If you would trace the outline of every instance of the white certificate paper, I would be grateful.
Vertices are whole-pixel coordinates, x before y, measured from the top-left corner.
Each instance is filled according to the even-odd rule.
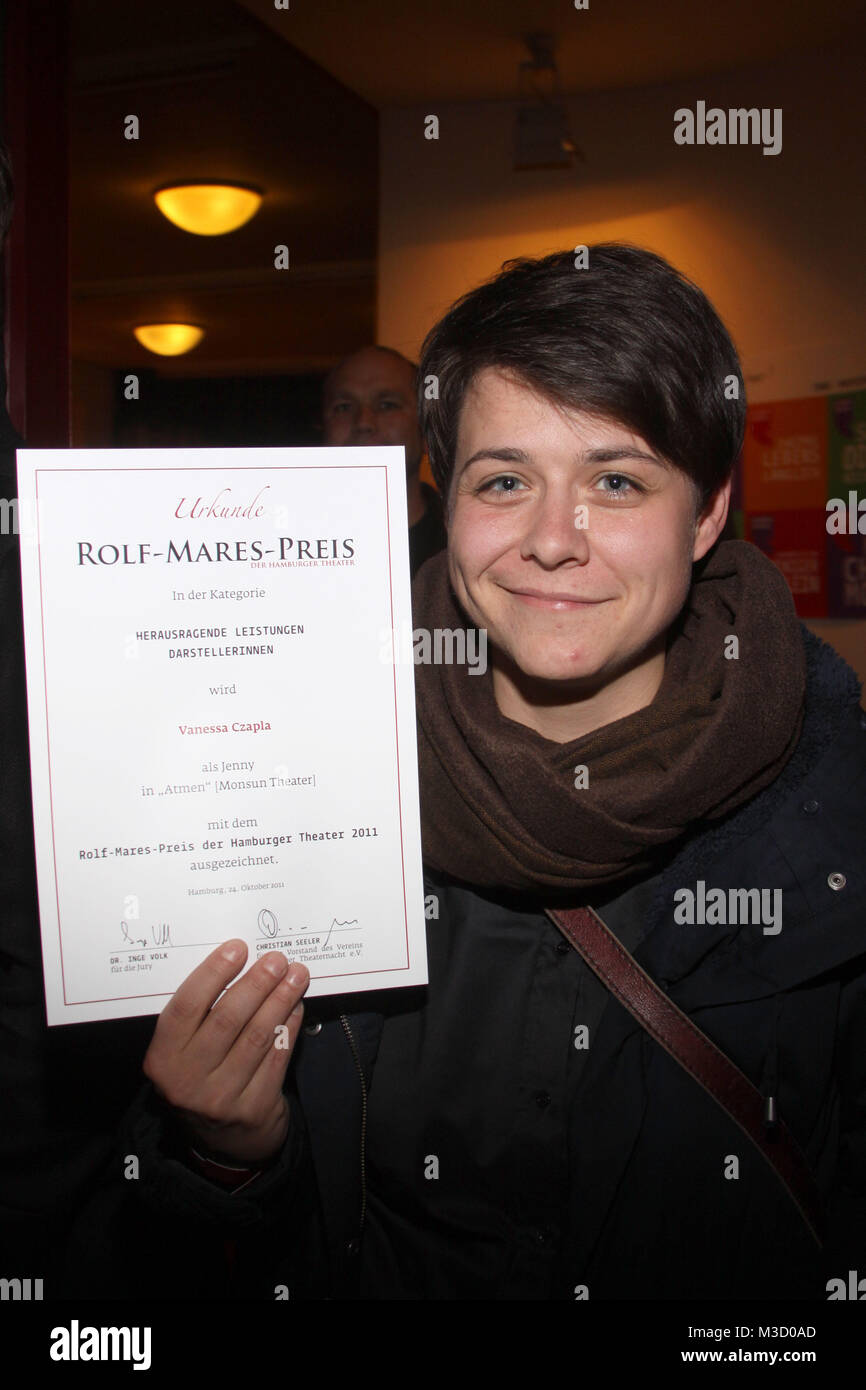
[[[404,450],[370,447],[19,451],[19,504],[35,835],[48,1023],[55,1024],[157,1013],[186,976],[223,940],[244,937],[252,960],[276,948],[309,966],[311,996],[425,983],[426,968],[412,659],[401,659],[411,628]]]

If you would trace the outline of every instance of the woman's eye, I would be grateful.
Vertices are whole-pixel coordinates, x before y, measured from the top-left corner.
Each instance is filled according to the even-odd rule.
[[[607,483],[612,485],[601,490],[609,496],[618,497],[643,492],[641,485],[621,474],[607,474],[600,478],[599,483]]]
[[[500,475],[480,485],[476,491],[480,493],[492,493],[496,495],[509,495],[522,485],[519,479],[511,475]]]

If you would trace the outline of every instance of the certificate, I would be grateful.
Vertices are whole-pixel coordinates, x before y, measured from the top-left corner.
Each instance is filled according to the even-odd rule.
[[[19,451],[18,455],[22,569],[35,837],[48,1023],[55,1024],[157,1013],[186,976],[222,941],[240,936],[249,946],[248,963],[276,948],[310,968],[310,996],[425,983],[426,968],[412,656],[406,489],[402,447]]]

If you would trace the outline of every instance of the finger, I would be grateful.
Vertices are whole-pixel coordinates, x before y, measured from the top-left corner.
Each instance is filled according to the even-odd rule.
[[[304,1012],[304,1002],[299,1000],[288,1016],[272,1026],[270,1045],[264,1049],[257,1067],[248,1079],[239,1096],[240,1104],[252,1114],[260,1113],[272,1097],[277,1097],[282,1090],[287,1069],[303,1022]],[[238,1047],[243,1042],[239,1038]]]
[[[184,1060],[192,1067],[207,1074],[220,1070],[222,1083],[231,1074],[233,1093],[237,1094],[248,1081],[255,1067],[247,1071],[238,1061],[251,1051],[257,1054],[256,1066],[273,1034],[266,1038],[263,1023],[255,1017],[264,1009],[261,1017],[277,1023],[286,1018],[300,998],[309,980],[307,969],[299,964],[291,968],[283,952],[273,951],[261,957],[215,1004],[185,1049]],[[232,1061],[228,1073],[221,1070],[244,1032],[248,1034]],[[272,997],[279,990],[276,1000]]]
[[[218,998],[243,967],[247,954],[246,944],[241,940],[235,939],[224,943],[214,951],[186,978],[166,1004],[159,1017],[152,1042],[150,1051],[160,1054],[182,1050],[194,1035]]]
[[[271,1147],[266,1138],[266,1133],[272,1126],[275,1132],[284,1125],[288,1102],[284,1093],[285,1074],[303,1019],[303,1004],[299,1002],[281,1026],[281,1047],[276,1047],[276,1038],[272,1036],[255,1072],[246,1085],[238,1093],[240,1067],[234,1067],[229,1080],[229,1062],[209,1078],[204,1110],[208,1118],[205,1131],[209,1143],[219,1149],[227,1148],[226,1136],[255,1132],[258,1141],[264,1141],[269,1152]],[[244,1056],[244,1071],[248,1069],[252,1056],[251,1050]],[[202,1117],[200,1113],[197,1120],[200,1125]]]
[[[210,1080],[215,1090],[224,1100],[229,1097],[248,1100],[247,1091],[264,1065],[264,1087],[270,1082],[276,1093],[280,1089],[303,1016],[301,997],[309,982],[309,973],[302,964],[295,962],[238,1034],[232,1047],[216,1070],[211,1073]]]
[[[195,1144],[218,1151],[237,1152],[239,1157],[257,1158],[276,1151],[284,1138],[288,1112],[288,1100],[284,1093],[285,1074],[302,1023],[304,1012],[303,1002],[297,1002],[289,1016],[274,1027],[274,1035],[248,1085],[237,1095],[228,1092],[237,1083],[227,1081],[228,1059],[224,1068],[208,1076],[206,1092],[200,1094],[196,1111],[178,1108],[185,1117]],[[235,1150],[234,1144],[252,1133],[261,1152]],[[263,1027],[269,1027],[270,1019],[262,1022]]]

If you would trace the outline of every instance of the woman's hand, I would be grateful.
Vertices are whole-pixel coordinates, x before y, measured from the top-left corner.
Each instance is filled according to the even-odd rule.
[[[282,1146],[288,1130],[288,1107],[282,1084],[303,1018],[302,996],[309,983],[309,972],[301,963],[290,964],[281,952],[271,952],[260,958],[238,982],[226,988],[246,963],[246,943],[235,939],[220,946],[190,974],[162,1011],[142,1068],[164,1101],[177,1110],[193,1144],[252,1165],[272,1157]],[[287,1035],[276,1031],[285,1024]]]

